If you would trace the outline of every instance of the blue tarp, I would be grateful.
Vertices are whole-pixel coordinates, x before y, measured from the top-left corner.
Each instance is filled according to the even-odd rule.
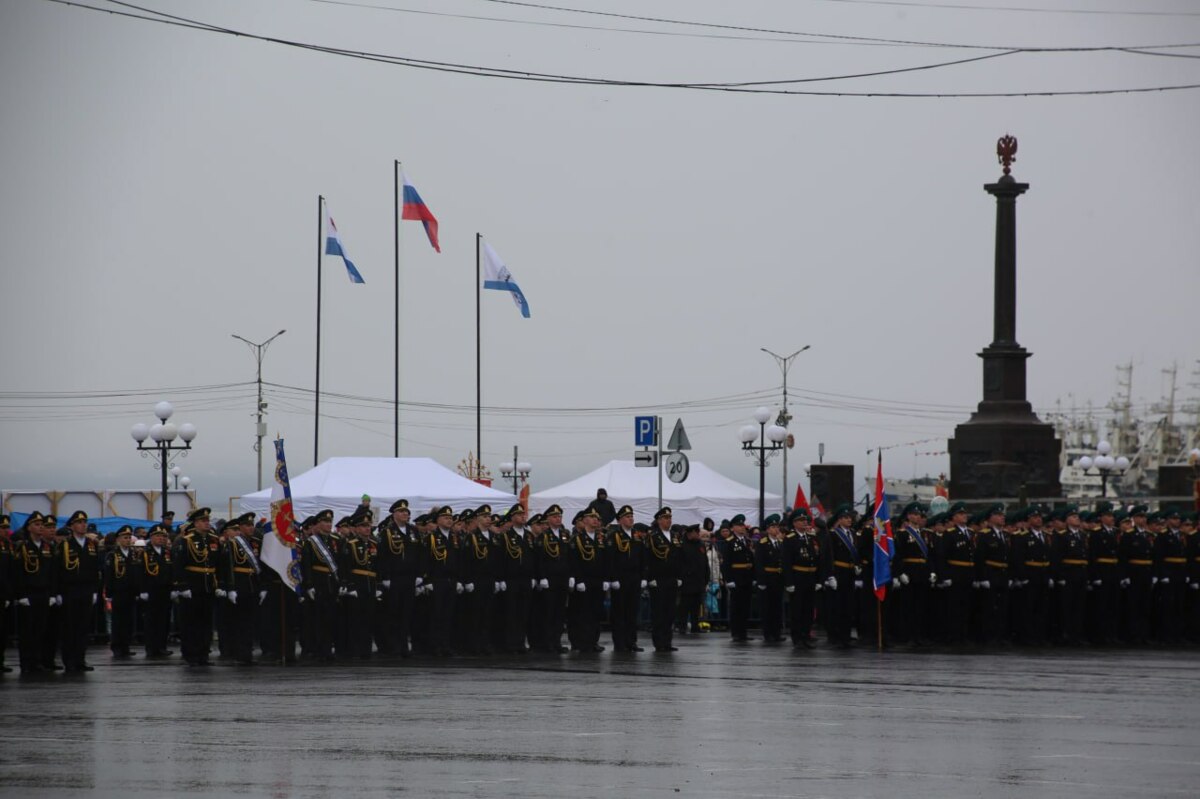
[[[155,522],[139,519],[113,516],[115,517],[105,517],[89,518],[89,524],[95,524],[97,532],[104,534],[114,532],[122,526],[129,525],[135,528],[139,527],[150,528]],[[30,514],[14,512],[11,514],[11,526],[14,531],[23,527]],[[60,526],[64,524],[69,515],[58,518]]]

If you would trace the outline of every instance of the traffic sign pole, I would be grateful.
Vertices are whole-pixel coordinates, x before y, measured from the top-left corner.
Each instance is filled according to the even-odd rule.
[[[661,432],[662,430],[662,418],[655,416],[655,437],[658,450],[658,508],[662,508],[662,479],[663,475],[662,458],[663,445]]]

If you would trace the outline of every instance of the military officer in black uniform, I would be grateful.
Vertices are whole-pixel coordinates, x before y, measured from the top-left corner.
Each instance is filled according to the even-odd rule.
[[[459,651],[468,654],[489,654],[492,650],[491,641],[494,599],[499,587],[501,562],[499,558],[501,542],[493,540],[490,529],[490,518],[476,516],[472,510],[465,510],[459,517],[465,521],[464,529],[460,536],[461,579],[465,590],[458,600],[456,614],[460,628],[456,631]]]
[[[809,511],[804,508],[796,508],[788,517],[788,531],[781,545],[781,564],[785,589],[789,605],[789,621],[792,645],[798,647],[812,648],[814,644],[811,633],[814,617],[816,592],[820,565],[820,553],[816,538],[812,529]]]
[[[227,652],[239,665],[253,665],[253,649],[256,608],[264,597],[260,596],[262,565],[250,539],[254,524],[254,513],[247,513],[229,521],[219,551],[217,574],[218,587],[224,595],[220,598],[227,603]]]
[[[738,514],[729,520],[732,534],[726,543],[722,565],[722,576],[728,593],[731,640],[741,643],[751,640],[748,635],[748,624],[751,603],[754,591],[755,562],[753,545],[748,536],[745,515]]]
[[[16,543],[13,548],[11,566],[13,598],[17,608],[20,670],[22,674],[35,674],[55,667],[52,654],[47,662],[45,654],[47,629],[45,621],[52,604],[57,605],[54,550],[53,545],[53,530],[44,529],[44,516],[35,510],[15,537]]]
[[[319,663],[333,663],[332,642],[337,600],[341,584],[340,570],[331,542],[333,510],[325,509],[314,515],[310,532],[301,551],[302,588],[306,598],[306,612],[310,614],[313,655]]]
[[[534,614],[540,621],[540,632],[535,641],[531,636],[531,643],[535,648],[548,653],[565,653],[570,650],[562,644],[562,634],[565,622],[572,570],[569,533],[562,525],[562,510],[560,506],[551,504],[542,515],[541,533],[535,550],[539,583],[542,587],[540,613],[535,609]],[[539,630],[539,623],[535,623],[534,628]]]
[[[460,578],[460,568],[458,546],[451,532],[454,513],[448,505],[434,511],[435,526],[426,536],[423,542],[423,559],[425,566],[425,580],[431,591],[429,614],[429,648],[436,657],[450,657],[453,653],[451,646],[452,625],[457,597],[465,590]]]
[[[962,643],[967,637],[975,568],[972,536],[967,526],[968,512],[965,503],[957,502],[949,510],[950,522],[941,539],[939,550],[936,554],[937,587],[944,610],[946,642],[953,644]]]
[[[1160,513],[1166,527],[1155,536],[1153,544],[1155,605],[1154,610],[1156,621],[1155,628],[1160,642],[1171,645],[1180,643],[1183,637],[1185,614],[1185,597],[1188,569],[1186,543],[1181,531],[1182,518],[1179,511],[1172,509]]]
[[[139,559],[132,547],[132,526],[124,525],[117,530],[115,545],[106,555],[103,572],[104,593],[111,605],[111,616],[110,649],[114,658],[125,659],[132,657],[131,646],[133,634],[135,610],[140,588]]]
[[[571,604],[574,608],[569,622],[574,628],[568,633],[573,648],[581,652],[603,652],[604,648],[599,642],[605,592],[609,589],[607,553],[603,538],[599,535],[600,523],[599,513],[594,509],[588,509],[581,513],[577,519],[580,529],[573,535],[569,551],[571,562]]]
[[[75,511],[68,520],[67,529],[69,533],[55,548],[55,558],[57,562],[57,590],[61,605],[60,627],[63,664],[66,672],[82,672],[93,670],[86,662],[86,651],[93,625],[93,614],[98,600],[102,570],[102,553],[98,536],[87,532],[88,516],[82,511]]]
[[[1051,551],[1047,533],[1043,529],[1043,511],[1039,506],[1033,505],[1022,511],[1018,519],[1026,522],[1028,529],[1016,533],[1012,538],[1011,555],[1011,569],[1015,602],[1013,608],[1014,640],[1022,644],[1035,646],[1044,643],[1047,630],[1048,593],[1053,582],[1050,566]]]
[[[646,549],[635,540],[633,531],[634,512],[631,506],[623,505],[616,513],[615,524],[609,527],[606,538],[606,548],[609,558],[610,602],[610,621],[614,652],[639,652],[644,650],[637,644],[638,614],[642,590],[646,583],[644,575]]]
[[[415,593],[422,568],[420,561],[422,550],[415,529],[410,523],[410,507],[407,499],[398,499],[389,507],[389,517],[382,522],[378,531],[379,544],[377,566],[384,593],[381,611],[384,617],[380,647],[382,654],[397,654],[406,658],[411,655],[410,640]]]
[[[975,536],[975,569],[977,604],[979,610],[976,638],[980,643],[993,643],[1005,640],[1007,632],[1008,596],[1009,540],[1004,530],[1005,512],[1003,505],[995,505],[985,511],[983,528]]]
[[[708,556],[700,537],[700,525],[694,524],[686,527],[683,532],[683,538],[679,548],[680,578],[682,582],[679,588],[679,604],[677,620],[677,631],[683,633],[698,634],[702,613],[704,594],[710,579]]]
[[[1116,643],[1120,612],[1120,578],[1118,544],[1118,535],[1112,503],[1103,500],[1096,507],[1095,516],[1097,523],[1088,534],[1088,574],[1091,589],[1087,599],[1089,636],[1093,644],[1103,645]]]
[[[187,522],[172,547],[172,556],[175,585],[174,599],[179,601],[179,621],[182,655],[188,666],[209,665],[209,654],[212,638],[215,591],[217,587],[216,568],[219,558],[219,537],[211,530],[210,509],[202,506],[189,513]]]
[[[830,517],[832,524],[828,534],[828,545],[824,548],[823,561],[821,573],[824,589],[828,593],[827,606],[828,616],[825,620],[826,630],[830,644],[845,648],[851,645],[852,616],[857,593],[854,586],[858,555],[856,545],[850,526],[853,521],[853,509],[849,503],[843,503],[834,510]]]
[[[526,641],[529,624],[530,602],[538,582],[537,565],[532,534],[526,527],[526,510],[521,504],[515,504],[505,513],[500,538],[498,556],[502,565],[500,572],[504,585],[503,600],[504,649],[510,653],[523,654],[529,650]]]
[[[12,568],[12,545],[10,541],[11,526],[10,517],[5,514],[0,514],[0,673],[8,673],[13,670],[5,664],[5,650],[9,635],[9,618],[14,614],[10,607],[10,602],[14,598],[11,572]]]
[[[754,553],[755,573],[755,580],[759,594],[761,622],[764,643],[777,643],[782,642],[783,581],[782,550],[779,515],[773,514],[764,519],[765,533],[756,544]]]
[[[932,640],[932,586],[930,582],[932,560],[929,542],[925,538],[924,524],[926,519],[925,508],[918,502],[909,502],[902,511],[903,522],[894,529],[894,553],[892,568],[895,591],[887,600],[894,603],[894,634],[898,641],[923,646]]]
[[[646,576],[651,602],[652,639],[656,652],[663,653],[678,651],[673,645],[674,618],[677,590],[680,582],[677,544],[671,539],[672,512],[670,507],[664,506],[655,513],[653,525],[645,538],[646,554]]]
[[[174,580],[170,546],[167,530],[159,523],[149,528],[149,544],[141,549],[137,556],[139,561],[137,570],[139,598],[142,602],[145,613],[145,652],[147,658],[169,657],[173,653],[167,649],[171,615],[171,593]]]
[[[382,598],[382,590],[379,586],[376,565],[378,549],[376,541],[371,537],[372,521],[370,508],[359,507],[350,518],[348,528],[349,534],[343,542],[341,548],[339,567],[344,592],[340,598],[345,606],[349,625],[348,644],[350,653],[359,660],[369,660],[373,653],[372,643],[374,624],[374,615],[378,600]]]

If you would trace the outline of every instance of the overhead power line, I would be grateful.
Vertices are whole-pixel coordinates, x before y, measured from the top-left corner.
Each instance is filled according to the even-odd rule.
[[[914,0],[814,0],[820,2],[854,5],[884,6],[955,10],[961,11],[1011,12],[1028,13],[1086,15],[1176,17],[1199,17],[1200,12],[1188,11],[1161,11],[1141,9],[1131,10],[1076,8],[1045,8],[1022,6],[975,5],[949,3],[921,2]]]
[[[143,13],[138,13],[94,6],[69,0],[44,0],[55,4],[128,18],[310,50],[326,54],[431,71],[523,81],[597,86],[658,88],[739,93],[811,96],[893,98],[977,98],[1083,96],[1171,91],[1200,88],[1200,83],[1083,90],[996,92],[869,92],[824,91],[788,89],[732,84],[702,83],[677,83],[608,79],[514,70],[420,59],[324,46],[226,28],[116,0],[108,0],[111,4]],[[1200,45],[1156,45],[1143,49]],[[836,76],[820,80],[840,80],[855,76]],[[791,79],[782,82],[797,83],[816,79]],[[1084,51],[1089,48],[1067,48]],[[1092,48],[1112,50],[1121,48]]]

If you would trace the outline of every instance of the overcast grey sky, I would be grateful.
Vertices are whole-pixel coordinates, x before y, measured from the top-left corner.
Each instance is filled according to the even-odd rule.
[[[784,353],[812,344],[792,369],[794,465],[825,456],[869,469],[868,447],[940,438],[889,452],[885,471],[898,478],[947,469],[943,440],[981,397],[979,350],[990,341],[994,202],[981,188],[999,176],[994,141],[1009,131],[1021,142],[1014,176],[1033,185],[1018,207],[1018,340],[1030,350],[1030,399],[1043,411],[1060,398],[1103,405],[1114,392],[1117,363],[1134,362],[1135,400],[1158,399],[1163,366],[1181,364],[1181,388],[1199,356],[1195,304],[1200,292],[1200,90],[1088,97],[927,99],[780,96],[519,82],[408,69],[128,19],[36,0],[0,4],[0,236],[3,248],[0,488],[154,488],[158,475],[135,452],[127,430],[164,397],[201,430],[184,468],[207,505],[254,489],[252,356],[231,334],[261,340],[286,327],[266,357],[265,379],[310,392],[313,381],[316,195],[323,193],[366,285],[350,285],[338,259],[325,259],[323,388],[386,401],[324,401],[322,456],[392,454],[392,160],[398,158],[441,223],[442,254],[432,252],[418,223],[402,227],[402,399],[459,408],[404,412],[402,452],[456,465],[474,445],[474,234],[480,230],[507,262],[533,309],[524,321],[505,294],[484,292],[484,404],[524,408],[645,408],[778,389],[779,371],[760,346]],[[498,68],[658,82],[757,81],[840,75],[930,64],[983,54],[975,49],[893,46],[628,20],[469,0],[372,0],[401,11],[295,0],[144,0],[149,7],[232,28],[312,43]],[[1200,8],[1185,0],[1023,0],[1021,7],[1142,12],[1137,14],[1058,13],[805,0],[786,3],[646,0],[574,6],[766,29],[1001,47],[1144,46],[1200,42]],[[803,85],[798,88],[866,92],[994,92],[1125,88],[1200,83],[1200,60],[1113,52],[1019,54],[924,72]],[[632,411],[485,415],[484,460],[493,468],[519,444],[539,491],[632,451]],[[752,486],[758,477],[735,437],[761,400],[665,410],[668,425],[682,414],[698,459]],[[269,430],[287,438],[293,475],[312,465],[311,394],[271,388]],[[62,401],[44,398],[52,392],[121,393]],[[777,462],[767,486],[779,490]]]

